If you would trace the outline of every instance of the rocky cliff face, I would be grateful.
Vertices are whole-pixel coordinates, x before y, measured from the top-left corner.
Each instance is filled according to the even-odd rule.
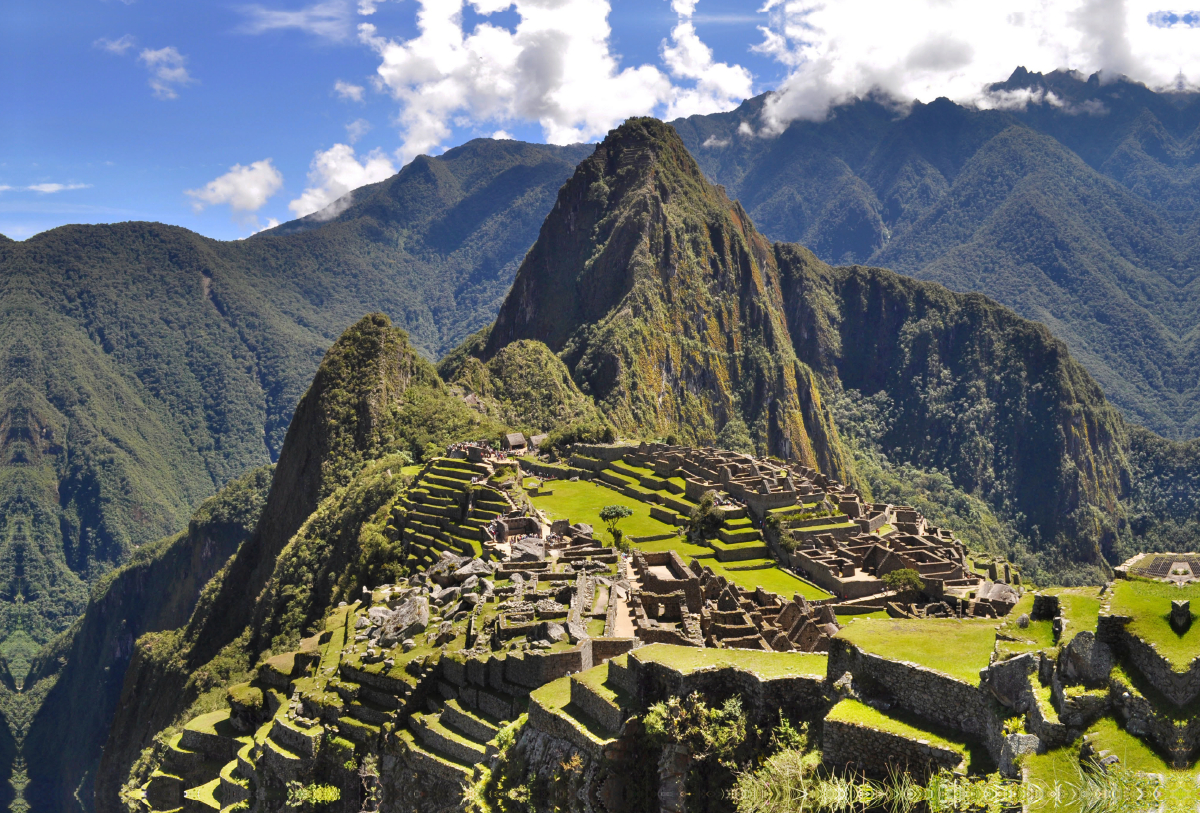
[[[40,654],[25,682],[26,695],[44,698],[28,729],[23,748],[29,782],[23,794],[33,810],[64,810],[78,804],[77,799],[91,800],[96,767],[122,690],[126,669],[133,655],[136,641],[142,634],[172,629],[186,623],[204,586],[252,532],[262,510],[273,467],[265,467],[233,482],[199,507],[186,532],[139,549],[133,560],[103,580],[78,623]]]
[[[594,397],[607,418],[627,432],[663,436],[676,433],[684,441],[710,440],[733,419],[744,421],[760,446],[841,477],[847,474],[839,442],[810,370],[795,358],[783,313],[778,271],[771,244],[755,231],[743,209],[706,180],[674,131],[655,119],[633,119],[612,133],[564,186],[499,313],[483,355],[488,359],[516,340],[536,339],[560,355],[582,390]]]
[[[945,470],[959,487],[1022,519],[1020,527],[1037,549],[1065,562],[1100,564],[1125,531],[1122,498],[1129,494],[1128,433],[1122,418],[1105,400],[1100,388],[1044,326],[1023,319],[982,296],[957,294],[883,270],[859,267],[830,268],[801,246],[776,244],[787,317],[798,356],[820,374],[869,396],[885,391],[893,407],[879,440],[890,456],[928,470]]]

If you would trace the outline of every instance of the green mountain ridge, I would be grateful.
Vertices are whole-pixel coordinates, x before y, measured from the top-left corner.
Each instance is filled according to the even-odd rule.
[[[703,178],[671,127],[641,118],[618,129],[562,190],[493,328],[470,337],[440,368],[449,386],[384,315],[362,318],[332,346],[294,416],[256,528],[199,594],[188,620],[174,629],[140,635],[132,651],[95,775],[95,809],[116,812],[123,783],[144,781],[157,739],[179,721],[223,702],[222,687],[243,679],[260,657],[293,647],[330,609],[366,584],[392,579],[403,560],[383,532],[404,480],[396,471],[414,456],[456,439],[499,436],[507,423],[543,429],[566,416],[610,418],[642,436],[690,429],[678,407],[691,397],[731,407],[691,430],[697,439],[741,419],[764,450],[786,438],[770,427],[801,427],[843,465],[846,478],[933,503],[949,523],[983,523],[974,537],[1026,561],[1026,573],[1103,578],[1105,556],[1120,556],[1127,546],[1172,544],[1196,524],[1197,445],[1172,442],[1126,424],[1092,379],[1048,330],[977,294],[959,294],[882,269],[828,266],[801,246],[767,243],[742,210]],[[30,769],[27,795],[36,810],[54,810],[88,778],[86,758],[64,768],[48,757]],[[108,595],[120,595],[144,563],[120,572],[90,604],[79,628],[94,626]],[[26,742],[49,742],[64,724],[64,707],[45,705]],[[663,383],[650,359],[688,355],[693,376]],[[698,323],[733,327],[691,336],[669,325],[703,307]],[[599,378],[587,359],[612,359],[620,374]],[[802,384],[823,408],[817,421],[800,398]],[[834,424],[843,413],[854,432],[842,440]],[[852,420],[846,401],[875,405]],[[61,649],[83,645],[64,636]],[[529,403],[532,392],[550,403]]]
[[[737,129],[744,124],[757,129],[764,96],[747,102],[735,111],[673,122],[709,178],[726,186],[770,238],[803,243],[828,262],[879,265],[961,291],[978,291],[1051,328],[1129,418],[1169,437],[1186,438],[1197,435],[1195,297],[1200,201],[1197,172],[1200,107],[1195,93],[1157,93],[1130,81],[1105,82],[1064,72],[1042,75],[1020,69],[992,90],[1034,96],[1024,108],[975,110],[941,99],[897,113],[895,106],[868,99],[837,108],[825,123],[795,122],[778,138],[745,137]]]
[[[384,308],[408,325],[420,350],[434,358],[489,321],[557,188],[588,149],[480,140],[436,158],[422,157],[388,180],[353,192],[350,208],[325,223],[314,217],[243,241],[221,243],[176,227],[147,223],[62,227],[19,242],[0,240],[0,550],[0,652],[6,652],[20,680],[31,656],[84,611],[89,587],[145,544],[179,530],[199,503],[229,481],[278,457],[292,411],[331,342],[364,313]]]

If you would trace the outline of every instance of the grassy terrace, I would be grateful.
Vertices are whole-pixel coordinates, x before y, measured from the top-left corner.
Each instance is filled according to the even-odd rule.
[[[1116,583],[1111,603],[1111,613],[1130,617],[1129,631],[1148,643],[1155,645],[1158,653],[1164,657],[1176,671],[1185,671],[1200,651],[1200,624],[1194,624],[1181,636],[1169,624],[1171,600],[1190,599],[1193,605],[1192,616],[1195,621],[1200,600],[1200,585],[1177,586],[1160,582],[1136,580],[1121,580]]]
[[[765,590],[776,593],[786,600],[790,600],[794,594],[798,593],[811,601],[829,598],[830,594],[802,580],[789,572],[777,567],[758,569],[733,569],[750,567],[769,563],[773,565],[773,560],[751,560],[738,562],[722,563],[714,559],[701,559],[703,565],[711,567],[716,575],[724,576],[741,587],[752,590],[760,586]]]
[[[898,717],[885,714],[861,702],[851,699],[844,699],[836,704],[827,716],[825,720],[857,725],[914,740],[924,740],[936,747],[959,752],[965,757],[968,750],[963,743],[951,740],[934,732],[927,728],[919,727]]]
[[[648,504],[638,501],[612,490],[587,481],[556,480],[547,485],[554,493],[549,496],[530,497],[535,508],[545,512],[549,519],[567,519],[574,523],[584,522],[591,525],[600,533],[605,527],[599,516],[600,509],[607,505],[623,505],[633,510],[633,515],[622,521],[619,527],[628,536],[646,536],[675,533],[675,527],[661,522],[650,516]]]
[[[765,679],[802,675],[823,678],[827,670],[827,656],[819,653],[785,653],[732,649],[710,649],[662,644],[652,644],[635,650],[628,655],[644,663],[649,662],[659,663],[685,674],[707,668],[731,666],[745,670]]]
[[[979,685],[979,671],[987,667],[995,644],[996,624],[990,620],[910,619],[890,619],[857,622],[847,626],[837,634],[862,650],[893,660],[911,662],[937,671],[974,686]]]

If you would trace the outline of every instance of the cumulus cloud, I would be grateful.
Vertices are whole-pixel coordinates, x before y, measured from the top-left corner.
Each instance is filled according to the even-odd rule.
[[[283,175],[272,165],[272,159],[267,158],[245,166],[236,163],[229,171],[200,188],[185,191],[193,200],[192,204],[194,211],[199,212],[209,205],[228,204],[236,217],[246,223],[258,223],[254,214],[275,194],[283,187]]]
[[[137,40],[131,35],[127,34],[115,39],[111,39],[102,37],[93,42],[93,46],[112,54],[123,55],[135,46]]]
[[[398,154],[402,161],[437,147],[450,133],[453,118],[464,115],[475,121],[537,121],[549,142],[563,144],[596,138],[627,116],[651,113],[671,96],[671,81],[659,68],[649,65],[622,68],[609,48],[608,0],[563,0],[553,3],[542,0],[472,0],[476,11],[485,15],[512,6],[521,19],[512,30],[482,21],[466,32],[460,3],[422,0],[418,14],[419,36],[400,41],[381,36],[372,24],[360,24],[360,39],[378,52],[381,62],[377,72],[380,83],[402,104],[398,118],[404,142]]]
[[[90,188],[92,184],[72,183],[68,184],[58,183],[40,183],[27,186],[25,189],[44,194],[52,194],[57,192]],[[4,189],[8,189],[12,187],[4,187]]]
[[[326,220],[336,216],[349,207],[353,200],[352,191],[359,187],[384,180],[395,173],[396,169],[390,159],[379,150],[363,155],[361,162],[356,156],[353,147],[346,144],[336,144],[328,150],[315,153],[308,175],[308,186],[299,197],[289,203],[289,209],[299,218],[316,212],[319,219]]]
[[[353,34],[353,12],[348,0],[326,0],[295,10],[270,9],[258,4],[244,6],[239,9],[246,18],[236,30],[241,33],[258,34],[278,30],[299,30],[312,35],[337,41],[347,41]]]
[[[1200,53],[1191,14],[1167,12],[1147,0],[1011,0],[1001,3],[982,3],[975,0],[767,0],[759,11],[767,17],[755,50],[788,66],[790,74],[764,108],[765,130],[777,131],[794,119],[821,120],[837,104],[878,91],[903,102],[930,101],[940,96],[985,107],[1056,102],[1053,96],[1010,98],[988,92],[988,85],[1005,79],[1018,64],[1038,73],[1069,68],[1111,80],[1123,74],[1154,87],[1172,86],[1180,69],[1192,76],[1200,75]],[[1095,108],[1068,111],[1096,114]]]
[[[358,102],[362,102],[364,98],[365,87],[346,82],[342,80],[336,80],[334,88],[335,92],[342,98]]]
[[[185,65],[186,59],[173,45],[159,49],[143,49],[137,58],[144,64],[151,74],[149,82],[156,98],[165,99],[174,99],[178,97],[178,88],[196,81],[188,73]]]
[[[346,125],[347,139],[350,144],[354,144],[370,131],[371,127],[370,123],[364,119],[360,118]]]
[[[661,47],[662,59],[673,77],[694,80],[694,87],[677,88],[665,112],[668,119],[719,112],[735,107],[752,94],[753,76],[743,66],[714,62],[712,49],[701,41],[692,22],[684,14],[673,30],[670,43],[664,40]],[[683,6],[689,14],[696,3],[674,0],[673,5],[677,11]]]

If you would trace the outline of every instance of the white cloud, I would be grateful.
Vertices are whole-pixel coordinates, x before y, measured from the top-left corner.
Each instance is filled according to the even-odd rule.
[[[597,137],[628,116],[651,113],[671,96],[671,82],[663,72],[650,64],[622,69],[609,47],[608,0],[518,0],[514,3],[473,1],[481,15],[513,5],[521,19],[513,31],[483,22],[467,34],[459,3],[421,0],[417,37],[402,42],[380,36],[373,25],[360,24],[360,38],[376,50],[381,59],[377,77],[402,105],[398,118],[404,141],[398,154],[404,160],[437,147],[450,133],[453,118],[465,114],[475,121],[537,121],[550,143],[573,143]]]
[[[173,45],[159,49],[143,49],[137,58],[147,67],[151,75],[149,83],[156,97],[162,99],[174,99],[178,97],[177,88],[195,81],[189,74],[185,66],[186,59]]]
[[[1018,99],[994,98],[985,88],[1006,78],[1018,64],[1038,73],[1071,68],[1087,75],[1098,71],[1106,81],[1125,75],[1154,87],[1172,86],[1178,72],[1200,77],[1200,33],[1193,23],[1200,21],[1196,15],[1160,11],[1158,0],[1008,0],[998,3],[956,0],[769,0],[760,10],[770,21],[760,28],[764,39],[754,48],[793,69],[784,84],[763,110],[767,130],[777,131],[793,119],[824,119],[831,106],[878,90],[906,103],[946,96],[961,103],[991,106],[1018,103],[1056,103],[1052,98]],[[1083,108],[1068,112],[1097,113]]]
[[[0,192],[4,192],[13,189],[13,187],[8,185],[0,185]]]
[[[729,146],[731,143],[731,139],[727,138],[719,138],[715,135],[711,135],[700,145],[704,148],[721,148]]]
[[[514,139],[513,135],[502,129],[499,129],[492,133],[491,138],[498,140],[512,140]]]
[[[661,48],[663,60],[673,77],[696,81],[694,87],[677,89],[666,111],[666,118],[671,119],[700,114],[708,114],[731,109],[752,95],[753,77],[743,66],[713,62],[713,51],[699,39],[692,21],[684,19],[671,31],[672,45],[663,40]],[[674,0],[673,5],[678,9],[681,4],[680,0]]]
[[[387,0],[358,0],[358,14],[365,16],[373,15],[377,10],[379,5],[380,5]]]
[[[236,164],[226,173],[198,189],[184,190],[193,199],[192,208],[198,213],[209,205],[228,204],[237,218],[246,223],[257,223],[257,218],[252,215],[283,187],[283,175],[272,165],[272,159],[268,158],[245,166]]]
[[[40,183],[31,185],[26,187],[27,190],[47,194],[52,194],[58,192],[90,188],[91,184],[74,183],[70,184],[54,183]]]
[[[102,37],[93,42],[93,46],[112,54],[123,55],[129,50],[135,46],[137,40],[131,35],[127,34],[115,39],[116,40]]]
[[[260,34],[269,31],[295,29],[312,35],[337,41],[348,40],[353,33],[353,12],[348,0],[327,0],[296,10],[270,9],[258,4],[244,6],[239,9],[247,18],[236,30],[241,33]]]
[[[334,88],[335,92],[342,98],[351,100],[357,102],[362,102],[364,98],[365,87],[346,82],[342,80],[336,80]]]
[[[349,207],[353,199],[351,191],[364,185],[383,181],[397,171],[390,159],[379,150],[364,155],[361,162],[356,158],[354,148],[346,144],[336,144],[328,150],[315,153],[308,175],[308,186],[299,197],[289,203],[289,208],[298,218],[318,212],[318,218],[324,220],[331,219]]]
[[[350,144],[354,144],[370,131],[371,127],[370,123],[364,119],[360,118],[346,125],[347,139]]]
[[[663,65],[622,65],[611,47],[610,0],[419,0],[418,35],[408,40],[385,37],[373,24],[359,24],[359,39],[380,54],[376,85],[401,103],[397,121],[404,141],[396,156],[403,162],[422,152],[436,152],[456,126],[491,126],[506,132],[510,123],[537,122],[546,141],[561,144],[597,139],[629,116],[655,114],[668,117],[731,109],[752,93],[752,76],[744,67],[714,61],[712,50],[700,40],[691,19],[698,0],[668,0],[680,19],[669,39],[662,42]],[[520,21],[514,26],[501,26],[485,21],[468,25],[462,11],[468,1],[478,16],[513,9]]]

